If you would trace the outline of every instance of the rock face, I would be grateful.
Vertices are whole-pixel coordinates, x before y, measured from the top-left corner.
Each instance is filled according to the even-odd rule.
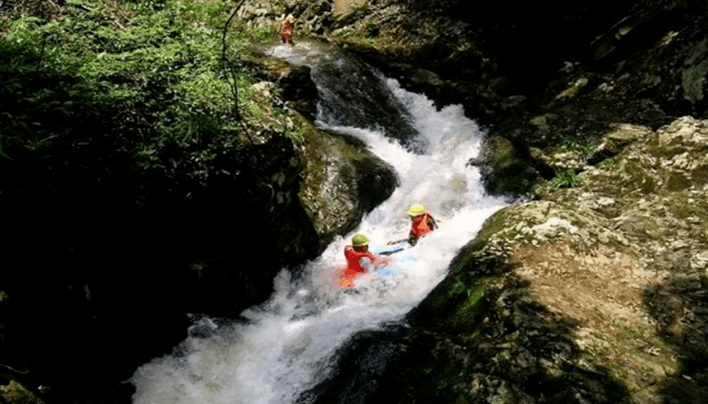
[[[391,166],[384,162],[367,150],[366,145],[352,137],[319,129],[313,123],[318,92],[311,81],[309,68],[294,66],[284,61],[254,54],[250,60],[251,67],[264,81],[257,85],[261,88],[283,88],[284,103],[268,91],[264,91],[260,105],[268,111],[280,105],[298,110],[302,114],[293,114],[279,130],[293,134],[298,157],[302,161],[301,184],[299,199],[317,233],[321,249],[325,248],[335,235],[347,233],[357,225],[363,215],[385,200],[394,190],[397,180]]]
[[[5,221],[4,228],[14,237],[5,244],[1,311],[3,320],[3,362],[21,371],[27,370],[33,385],[49,384],[59,396],[62,391],[81,391],[106,390],[111,392],[141,364],[164,353],[185,337],[189,320],[187,313],[211,312],[217,315],[237,315],[240,310],[268,297],[273,277],[281,268],[295,265],[319,252],[318,236],[298,200],[300,160],[291,141],[282,135],[251,146],[243,155],[222,157],[226,159],[244,158],[244,162],[224,165],[241,169],[214,179],[208,189],[194,191],[191,199],[174,199],[155,191],[144,205],[126,202],[109,179],[105,187],[93,186],[53,202],[45,209],[6,200],[3,206],[18,215]]]
[[[366,334],[341,351],[343,356],[332,378],[303,395],[303,402],[319,396],[319,402],[454,402],[701,403],[708,400],[708,305],[706,171],[706,69],[706,5],[698,2],[580,2],[563,8],[545,3],[497,3],[477,12],[462,13],[462,2],[383,2],[334,20],[327,38],[361,55],[409,89],[426,93],[440,105],[463,103],[466,113],[488,127],[490,136],[479,159],[469,162],[482,167],[488,191],[527,196],[533,201],[515,204],[496,213],[451,265],[451,273],[409,317],[409,325],[370,335]],[[351,372],[368,374],[367,380],[350,380]]]
[[[294,270],[304,261],[316,257],[335,235],[349,232],[365,214],[392,193],[397,179],[389,166],[352,139],[319,130],[311,120],[318,94],[308,69],[254,56],[249,65],[260,80],[250,88],[249,106],[258,111],[258,119],[246,120],[237,152],[219,154],[207,187],[195,188],[185,199],[169,194],[170,179],[156,178],[146,200],[139,205],[125,196],[121,182],[105,178],[102,184],[88,186],[77,179],[71,190],[53,200],[37,202],[37,198],[3,198],[2,209],[13,214],[3,222],[3,229],[13,237],[3,247],[3,283],[0,287],[1,362],[11,368],[0,367],[0,380],[20,380],[28,386],[50,385],[41,398],[62,403],[65,395],[90,402],[100,392],[127,402],[132,391],[124,383],[138,366],[166,353],[185,337],[191,318],[201,313],[236,318],[242,310],[270,297],[274,276],[284,268]],[[27,183],[23,195],[32,195],[34,184]]]
[[[543,148],[561,143],[590,146],[614,124],[636,124],[655,129],[685,115],[708,118],[707,89],[705,82],[707,61],[705,25],[706,5],[699,2],[669,2],[656,0],[644,2],[622,1],[578,2],[565,7],[549,2],[506,2],[464,12],[465,2],[449,1],[441,3],[382,1],[334,19],[325,34],[329,40],[359,54],[410,90],[425,93],[442,106],[451,103],[463,104],[467,114],[490,129],[490,134],[501,136],[512,142],[522,156],[530,155],[530,148]],[[544,177],[549,177],[548,166],[533,167]]]
[[[393,168],[363,148],[356,140],[339,135],[323,133],[314,137],[303,146],[302,153],[308,158],[300,198],[320,238],[323,248],[330,243],[334,235],[347,233],[357,226],[363,215],[388,198],[394,190],[397,182]]]
[[[655,131],[628,125],[618,127],[601,138],[604,146],[616,139],[634,139],[614,156],[584,171],[573,188],[546,185],[539,190],[542,200],[519,203],[500,210],[489,219],[480,234],[463,249],[451,265],[451,273],[409,316],[410,328],[395,328],[370,337],[372,352],[379,348],[391,354],[377,367],[372,380],[387,380],[378,388],[360,392],[365,398],[355,402],[373,402],[385,398],[393,402],[520,402],[627,403],[702,402],[707,399],[708,317],[708,271],[706,267],[708,192],[703,173],[708,139],[708,122],[685,117]],[[327,402],[349,402],[346,377],[335,376],[315,390],[328,397],[339,397]],[[370,359],[356,359],[345,350],[340,369],[365,368]],[[357,353],[363,349],[355,344],[350,349]]]
[[[295,1],[296,37],[315,35],[355,52],[412,91],[427,93],[440,106],[456,102],[490,131],[487,148],[480,161],[490,191],[532,196],[533,200],[497,212],[451,264],[450,274],[408,318],[410,327],[392,326],[387,332],[362,335],[343,349],[338,374],[302,396],[303,403],[316,396],[320,402],[477,403],[708,403],[708,227],[708,152],[708,85],[708,39],[705,2],[608,0],[571,2],[495,2],[471,11],[466,1],[373,1],[334,17],[331,1]],[[2,379],[60,380],[66,390],[76,392],[99,380],[93,370],[116,364],[99,378],[113,395],[114,381],[125,380],[134,367],[169,349],[184,336],[188,311],[230,315],[269,296],[273,274],[318,253],[331,237],[353,228],[360,216],[391,192],[395,179],[386,165],[364,151],[352,139],[319,131],[306,121],[314,115],[315,88],[308,79],[308,70],[272,60],[253,60],[251,66],[263,81],[255,86],[266,114],[243,141],[250,144],[244,156],[241,180],[230,179],[187,202],[114,209],[122,201],[109,192],[74,205],[65,203],[39,214],[18,201],[2,206],[10,214],[2,229],[13,237],[5,247],[1,304],[3,360],[21,371],[0,368]],[[240,22],[252,28],[273,27],[284,2],[248,1],[239,12]],[[206,223],[217,223],[227,232],[208,232]],[[10,383],[2,392],[7,396],[22,389]],[[268,249],[261,258],[242,253]],[[272,95],[281,86],[284,99]]]
[[[529,164],[529,156],[524,154],[524,149],[520,149],[508,140],[500,136],[493,136],[485,138],[481,152],[478,157],[469,161],[470,165],[478,166],[483,177],[483,182],[486,190],[491,193],[512,195],[517,196],[531,193],[533,187],[537,182],[541,172],[545,173],[549,170],[539,164]]]

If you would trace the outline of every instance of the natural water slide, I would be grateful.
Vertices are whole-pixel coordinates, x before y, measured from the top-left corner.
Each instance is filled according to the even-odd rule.
[[[367,215],[353,232],[332,242],[323,254],[310,263],[296,276],[284,269],[274,281],[274,293],[266,303],[246,310],[239,321],[202,318],[192,326],[190,335],[171,355],[155,359],[137,369],[130,381],[136,386],[135,404],[278,404],[295,403],[302,394],[326,378],[336,363],[336,352],[359,332],[379,329],[385,324],[400,321],[445,277],[450,262],[460,248],[474,237],[487,217],[507,203],[503,200],[485,195],[477,168],[466,165],[468,160],[477,155],[484,135],[475,122],[465,117],[461,105],[450,105],[439,110],[424,96],[402,90],[396,81],[385,77],[345,52],[321,43],[301,41],[295,46],[279,45],[270,50],[272,56],[309,67],[320,95],[317,124],[324,128],[359,138],[376,154],[394,168],[400,183],[390,198]],[[410,222],[405,213],[411,203],[423,203],[434,214],[445,219],[446,225],[422,239],[409,253],[414,254],[416,263],[386,277],[373,277],[345,293],[335,285],[331,268],[344,263],[343,249],[354,233],[366,233],[373,246],[407,237]]]

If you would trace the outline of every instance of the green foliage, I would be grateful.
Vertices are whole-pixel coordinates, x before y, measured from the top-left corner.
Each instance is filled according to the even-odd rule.
[[[569,169],[558,172],[554,178],[550,181],[553,186],[560,188],[566,188],[575,187],[579,183],[580,179],[579,174],[576,173],[575,170]]]
[[[305,143],[305,138],[304,131],[300,128],[295,128],[286,130],[285,135],[291,139],[292,139],[294,143],[301,144]]]
[[[379,32],[379,28],[374,24],[371,22],[367,22],[365,26],[365,30],[367,38],[371,38],[377,36]]]
[[[704,98],[704,87],[706,79],[706,74],[708,74],[708,60],[705,60],[701,63],[683,70],[682,75],[682,85],[684,90],[685,98],[694,103],[698,102]]]
[[[457,278],[451,287],[449,292],[452,297],[456,296],[463,292],[467,291],[467,285],[466,287],[465,283],[458,279]]]
[[[164,185],[177,194],[188,195],[195,186],[204,186],[224,169],[216,164],[230,151],[237,152],[244,147],[237,140],[241,129],[235,111],[233,79],[241,89],[253,82],[247,71],[223,69],[221,34],[231,4],[222,0],[205,3],[186,0],[161,0],[127,3],[125,12],[134,16],[124,29],[116,29],[114,20],[102,11],[102,1],[68,1],[66,14],[60,20],[49,22],[33,17],[19,15],[2,23],[8,35],[0,41],[0,154],[7,157],[2,161],[28,162],[37,159],[45,169],[57,175],[68,166],[80,167],[85,177],[101,177],[117,171],[138,176],[135,187],[144,189],[154,182],[155,175],[173,179],[173,185]],[[231,31],[227,35],[227,57],[237,59],[253,34]],[[64,179],[45,179],[49,182],[43,192],[51,193],[66,185]],[[11,178],[18,193],[27,178],[19,176]],[[239,91],[239,104],[246,104],[249,91]]]
[[[339,37],[344,38],[346,38],[351,36],[355,33],[354,32],[353,30],[349,28],[345,28],[345,29],[338,30],[336,33]]]
[[[28,390],[21,384],[14,380],[11,380],[10,383],[5,386],[0,386],[0,397],[2,397],[4,402],[11,404],[41,404],[42,402],[35,394]]]
[[[273,42],[274,39],[278,37],[278,31],[277,27],[273,26],[269,26],[265,27],[259,28],[249,32],[249,37],[256,42],[265,44]]]
[[[573,137],[566,137],[561,140],[562,146],[579,154],[581,158],[585,159],[589,158],[596,149],[596,145],[593,141],[585,140],[580,140]]]

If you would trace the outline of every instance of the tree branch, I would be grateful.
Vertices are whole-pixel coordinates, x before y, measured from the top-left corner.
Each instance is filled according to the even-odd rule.
[[[29,371],[20,371],[13,368],[9,366],[4,364],[0,364],[0,366],[1,366],[9,370],[18,374],[24,374],[22,375],[29,373]]]
[[[253,140],[243,122],[238,105],[238,86],[236,73],[227,56],[227,49],[226,36],[231,22],[240,8],[244,4],[246,0],[241,0],[237,6],[233,10],[224,26],[222,34],[222,68],[229,71],[231,80],[230,81],[227,75],[227,81],[229,81],[232,90],[234,101],[234,113],[235,117],[239,122],[242,128],[252,144],[253,144]]]

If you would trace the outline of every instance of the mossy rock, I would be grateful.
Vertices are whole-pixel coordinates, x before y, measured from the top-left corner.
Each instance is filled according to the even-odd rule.
[[[485,188],[489,193],[498,194],[525,195],[532,190],[534,185],[539,179],[539,173],[529,162],[528,158],[508,140],[498,135],[485,139],[479,158],[471,163],[480,166]]]
[[[0,386],[0,396],[3,400],[1,401],[8,404],[45,404],[36,394],[29,390],[22,384],[15,380],[11,380],[7,385]]]
[[[392,194],[397,183],[397,178],[392,167],[369,151],[362,142],[355,138],[333,132],[321,130],[304,117],[296,115],[295,126],[302,130],[302,141],[298,147],[299,153],[305,165],[299,195],[301,203],[310,218],[319,236],[322,247],[326,246],[336,234],[344,234],[354,228],[359,222],[364,214],[372,210]]]

